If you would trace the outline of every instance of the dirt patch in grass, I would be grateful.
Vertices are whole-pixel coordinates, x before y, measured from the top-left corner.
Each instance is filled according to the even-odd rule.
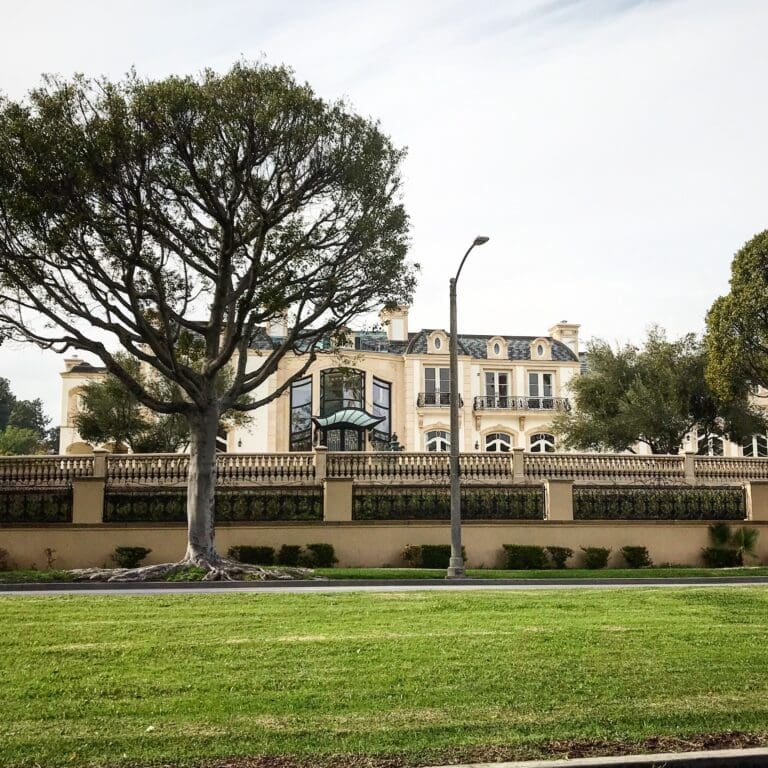
[[[638,741],[555,741],[537,746],[494,746],[441,750],[415,758],[356,755],[331,755],[306,757],[266,756],[199,762],[200,768],[418,768],[422,766],[470,763],[486,763],[538,759],[572,759],[585,757],[682,752],[764,747],[768,746],[768,732],[759,734],[734,731],[715,734],[699,734],[686,737],[653,737]]]

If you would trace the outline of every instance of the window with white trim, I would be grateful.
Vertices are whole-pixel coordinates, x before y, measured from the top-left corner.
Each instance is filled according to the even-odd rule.
[[[429,452],[447,452],[450,448],[450,432],[443,430],[431,430],[426,433],[425,438],[425,449]]]
[[[742,443],[742,453],[744,457],[764,458],[768,457],[768,436],[761,434],[757,434],[745,439]]]
[[[536,433],[530,437],[530,451],[533,453],[555,452],[555,439],[553,435],[546,433]]]
[[[493,400],[488,404],[492,407],[507,407],[509,395],[509,373],[501,371],[485,371],[484,375],[485,383],[485,396]]]
[[[554,374],[542,372],[529,372],[528,377],[528,408],[552,408]]]
[[[510,452],[512,445],[512,439],[510,434],[499,432],[489,433],[485,438],[485,452]]]
[[[425,390],[425,405],[450,405],[450,369],[446,367],[425,367],[424,372]]]

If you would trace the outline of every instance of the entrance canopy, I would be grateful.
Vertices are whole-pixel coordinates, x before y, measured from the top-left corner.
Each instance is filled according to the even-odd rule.
[[[359,408],[343,408],[326,417],[313,417],[312,420],[317,427],[321,429],[338,429],[342,428],[361,429],[370,429],[385,419],[384,415],[380,417],[374,416]]]

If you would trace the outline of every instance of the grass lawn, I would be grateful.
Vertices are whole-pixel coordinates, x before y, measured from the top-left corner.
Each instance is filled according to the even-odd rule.
[[[754,567],[721,569],[686,567],[666,567],[634,569],[623,569],[615,568],[595,570],[570,568],[564,569],[530,570],[475,569],[468,568],[466,572],[468,577],[480,579],[617,579],[703,577],[768,577],[768,567]],[[416,568],[317,568],[314,572],[332,579],[441,579],[445,577],[445,570]]]
[[[768,577],[768,566],[756,567],[717,569],[686,567],[671,567],[632,569],[609,569],[593,570],[569,568],[565,569],[533,570],[467,569],[467,575],[472,578],[487,579],[575,579],[586,578],[593,579],[709,577]],[[446,570],[417,568],[317,568],[314,573],[332,579],[409,579],[444,579]],[[74,579],[68,571],[14,570],[10,571],[0,571],[0,584],[70,582]],[[172,581],[199,580],[204,572],[191,568],[189,572],[180,573],[166,579]]]
[[[2,597],[0,765],[107,765],[156,761],[174,765],[210,757],[265,754],[299,755],[341,753],[409,756],[418,761],[449,754],[458,758],[476,746],[509,745],[519,757],[541,755],[556,740],[624,740],[732,731],[766,734],[768,719],[768,589],[749,587],[521,592],[167,595],[133,596]]]

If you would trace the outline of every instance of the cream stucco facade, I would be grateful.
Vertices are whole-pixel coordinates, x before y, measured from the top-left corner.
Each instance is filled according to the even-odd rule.
[[[332,450],[379,450],[395,447],[394,438],[407,451],[441,451],[449,448],[448,333],[442,329],[409,330],[407,308],[381,313],[383,331],[350,333],[348,348],[321,351],[305,375],[283,394],[250,414],[246,423],[231,428],[226,437],[227,452],[258,453],[310,450],[313,445],[325,444]],[[580,374],[579,324],[561,321],[540,336],[483,335],[459,334],[460,444],[461,452],[508,451],[516,447],[535,452],[559,450],[550,424],[555,413],[571,408],[569,383]],[[83,385],[106,374],[76,358],[65,361],[62,383],[60,452],[65,453],[89,452],[94,448],[81,439],[74,424]],[[258,332],[249,351],[247,370],[257,369],[273,346],[286,332],[285,326],[278,323]],[[254,395],[258,400],[277,390],[305,364],[305,356],[290,354]],[[728,456],[746,455],[742,446],[711,437],[712,445],[699,445],[693,433],[684,449]],[[340,422],[326,425],[332,414],[339,414]]]

